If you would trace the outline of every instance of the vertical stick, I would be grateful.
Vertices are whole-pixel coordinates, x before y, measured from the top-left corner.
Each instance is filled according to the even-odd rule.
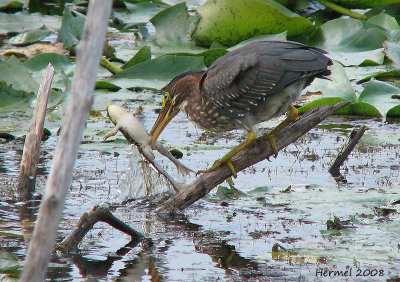
[[[43,128],[49,94],[50,93],[51,85],[54,74],[54,68],[50,63],[45,71],[39,88],[34,111],[30,127],[25,139],[23,154],[18,182],[17,191],[21,198],[25,200],[29,199],[35,188],[37,165],[39,157],[40,143],[42,138]]]
[[[80,142],[85,121],[92,105],[96,75],[104,43],[107,26],[111,11],[112,0],[91,0],[89,4],[87,19],[85,25],[83,38],[79,46],[77,62],[68,103],[67,113],[62,128],[56,149],[52,167],[47,184],[38,217],[20,281],[44,281],[49,260],[53,250],[58,226],[64,207],[67,190],[71,184],[73,168]]]

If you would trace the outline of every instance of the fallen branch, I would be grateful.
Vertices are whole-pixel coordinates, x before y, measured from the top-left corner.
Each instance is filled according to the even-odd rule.
[[[89,6],[85,25],[83,38],[79,44],[77,61],[68,102],[67,113],[64,119],[61,133],[56,148],[53,162],[40,208],[38,217],[24,266],[20,281],[44,281],[50,256],[52,254],[56,238],[58,226],[61,218],[65,203],[65,199],[72,180],[72,173],[85,123],[93,102],[93,94],[97,72],[104,43],[108,22],[111,12],[112,1],[93,0],[89,2]]]
[[[213,171],[203,174],[198,177],[190,184],[185,187],[179,192],[158,207],[157,212],[167,212],[176,209],[182,210],[189,206],[206,195],[214,188],[228,178],[232,176],[232,172],[228,166],[221,166]],[[332,106],[327,106],[311,110],[304,114],[302,117],[285,128],[276,135],[276,141],[277,149],[280,150],[292,143],[302,136],[327,117],[350,102],[344,101]],[[257,138],[250,146],[241,151],[231,159],[233,165],[238,172],[263,160],[267,157],[274,155],[270,143],[263,139]]]
[[[346,15],[355,19],[364,20],[368,20],[368,17],[366,16],[353,11],[338,5],[330,1],[326,0],[315,0],[320,3],[326,7],[336,12],[341,14]]]
[[[30,199],[35,189],[36,175],[38,159],[39,159],[40,143],[42,138],[43,128],[49,94],[51,89],[52,80],[54,75],[54,68],[50,63],[44,73],[38,92],[33,115],[29,130],[26,136],[21,164],[20,173],[18,179],[17,192],[22,201]]]
[[[93,227],[97,222],[101,221],[107,223],[111,226],[131,236],[132,240],[141,240],[143,237],[143,235],[136,231],[128,225],[113,215],[107,206],[94,206],[89,213],[84,213],[81,217],[77,225],[74,229],[57,247],[63,251],[66,252],[72,251],[77,248],[78,244],[81,242],[84,237]]]
[[[335,177],[341,176],[340,175],[340,168],[342,164],[343,164],[357,144],[365,132],[366,128],[365,126],[361,126],[360,130],[356,130],[352,131],[348,145],[339,153],[336,159],[332,165],[329,169],[330,174]]]

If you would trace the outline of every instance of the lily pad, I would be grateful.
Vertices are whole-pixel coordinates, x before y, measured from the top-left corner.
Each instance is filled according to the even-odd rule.
[[[400,69],[395,69],[397,70],[386,71],[388,72],[382,72],[368,76],[358,81],[357,80],[357,84],[363,83],[368,81],[373,78],[378,80],[385,81],[400,81]]]
[[[58,34],[57,42],[64,43],[64,48],[70,47],[78,43],[78,41],[82,38],[83,30],[85,22],[86,17],[82,14],[78,12],[74,11],[67,5],[64,10],[61,27]]]
[[[366,85],[363,91],[359,96],[358,101],[367,103],[372,105],[384,116],[386,116],[387,112],[392,108],[400,105],[400,100],[391,98],[393,95],[400,94],[400,89],[390,84],[385,82],[379,81],[373,79]]]
[[[381,27],[387,30],[399,30],[400,28],[400,26],[397,21],[396,18],[389,15],[385,13],[381,13],[377,15],[372,17],[367,21],[370,23],[372,23]]]
[[[29,93],[21,90],[17,90],[11,86],[8,85],[4,82],[0,81],[0,112],[6,112],[11,111],[20,110],[24,109],[30,100],[34,98],[35,97],[34,93]]]
[[[135,86],[147,86],[151,87],[155,82],[159,84],[160,82],[164,84],[168,82],[176,76],[186,71],[193,71],[202,70],[206,68],[203,62],[203,57],[189,56],[164,55],[148,61],[135,65],[116,74],[110,82],[115,84],[124,88]],[[147,83],[138,80],[137,83],[133,83],[131,79],[147,80]],[[129,80],[124,80],[125,78],[129,78]]]
[[[345,65],[358,65],[367,60],[371,60],[379,64],[383,63],[383,53],[382,46],[383,42],[387,40],[387,36],[385,30],[377,25],[359,20],[349,18],[347,19],[340,18],[329,21],[320,26],[320,33],[317,33],[312,40],[312,44],[316,46],[329,51],[331,56],[340,62]]]
[[[144,47],[140,48],[138,52],[127,62],[123,65],[122,64],[121,69],[126,69],[139,63],[141,63],[147,61],[151,59],[151,50],[149,46],[142,46]]]
[[[27,67],[32,71],[38,71],[43,69],[46,68],[49,63],[51,63],[57,71],[58,70],[65,69],[73,66],[73,65],[70,59],[66,56],[55,53],[45,53],[36,56],[26,61],[24,64]]]
[[[154,15],[170,6],[163,4],[158,4],[150,2],[146,2],[133,4],[125,2],[126,10],[122,11],[115,11],[114,13],[116,17],[124,22],[136,23],[143,22],[148,22]]]
[[[47,26],[42,26],[41,28],[33,30],[29,30],[19,34],[16,36],[12,37],[8,42],[14,45],[25,45],[37,42],[43,39],[51,34],[52,32],[45,27]]]
[[[239,0],[235,1],[223,0],[209,0],[196,11],[200,14],[200,19],[192,36],[196,43],[202,46],[210,46],[214,41],[226,46],[232,46],[242,41],[252,37],[260,35],[280,33],[286,31],[289,37],[301,34],[314,27],[310,21],[292,12],[283,6],[272,1],[266,0]]]
[[[44,15],[37,13],[30,14],[26,12],[17,12],[19,13],[12,14],[0,13],[0,34],[6,34],[12,32],[21,32],[25,31],[28,26],[32,30],[37,29],[44,25],[51,30],[55,30],[59,28],[61,20],[61,16],[50,16]]]
[[[384,45],[384,49],[387,56],[391,61],[394,68],[400,69],[400,41],[392,42],[394,41],[386,41]]]
[[[191,41],[190,36],[198,19],[197,16],[189,16],[187,9],[186,3],[182,2],[166,9],[160,12],[150,19],[150,21],[154,26],[156,28],[156,32],[154,40],[158,46],[194,46],[194,42]]]

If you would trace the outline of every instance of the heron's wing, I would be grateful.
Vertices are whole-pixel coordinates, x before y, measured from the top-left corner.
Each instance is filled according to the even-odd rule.
[[[326,67],[331,63],[330,59],[323,55],[324,51],[297,43],[289,42],[255,42],[233,51],[222,57],[212,64],[203,77],[201,85],[203,94],[213,102],[230,112],[232,116],[239,116],[244,114],[274,93],[279,91],[304,77],[310,78],[305,83],[309,83],[316,77],[323,76],[329,74]]]

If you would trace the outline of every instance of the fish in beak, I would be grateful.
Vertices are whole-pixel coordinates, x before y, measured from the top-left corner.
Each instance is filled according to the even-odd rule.
[[[164,129],[173,118],[178,114],[180,110],[178,107],[174,107],[174,103],[170,102],[164,106],[152,128],[150,134],[151,136],[150,145],[153,149],[153,146],[157,139]]]

